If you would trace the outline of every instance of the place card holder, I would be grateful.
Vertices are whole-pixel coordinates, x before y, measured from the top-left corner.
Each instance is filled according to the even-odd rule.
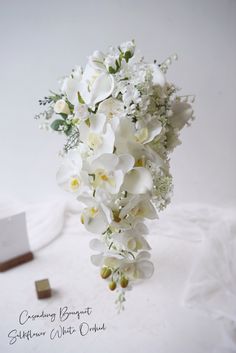
[[[33,259],[33,254],[30,249],[29,241],[28,236],[27,229],[25,212],[21,213],[0,219],[0,272],[2,272],[29,261]]]

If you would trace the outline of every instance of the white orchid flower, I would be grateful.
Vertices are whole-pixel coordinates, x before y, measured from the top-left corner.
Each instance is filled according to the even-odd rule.
[[[113,75],[108,73],[104,66],[104,70],[96,68],[96,69],[89,64],[87,64],[81,80],[80,91],[81,96],[86,104],[94,109],[95,104],[102,101],[111,95],[113,91],[114,87],[114,80]]]
[[[120,265],[122,258],[121,256],[116,254],[116,255],[111,251],[107,250],[105,243],[98,239],[92,239],[89,244],[91,249],[99,252],[99,254],[92,255],[91,258],[91,262],[96,266],[107,266],[111,268],[116,268]]]
[[[146,144],[150,142],[157,136],[161,133],[162,127],[160,122],[158,119],[154,119],[147,123],[146,125],[139,123],[136,128],[134,123],[130,119],[126,118],[119,119],[119,123],[116,127],[115,139],[115,143],[118,153],[126,153],[129,149],[129,143],[134,142],[141,144]]]
[[[152,190],[153,185],[153,181],[152,176],[148,169],[147,169],[143,167],[134,167],[133,169],[128,172],[125,176],[124,181],[122,188],[126,191],[133,194],[144,194]]]
[[[98,108],[97,113],[101,113],[105,114],[108,120],[111,120],[118,117],[119,118],[123,116],[124,114],[124,106],[122,102],[115,98],[111,97],[107,99],[100,103]]]
[[[122,155],[118,156],[114,154],[105,153],[96,159],[92,161],[88,173],[93,176],[92,184],[95,190],[102,190],[108,193],[113,194],[117,194],[119,191],[124,179],[124,176],[133,168],[134,162],[134,158],[130,155]]]
[[[61,91],[66,94],[66,96],[68,100],[71,104],[76,105],[78,101],[78,92],[80,91],[80,87],[82,76],[82,68],[79,66],[77,66],[73,71],[70,77],[66,77],[63,82],[62,84]]]
[[[134,229],[130,229],[130,230],[123,232],[114,234],[112,237],[115,241],[124,246],[125,249],[136,252],[140,250],[150,250],[151,248],[146,240],[143,236],[143,235],[137,233]]]
[[[111,220],[110,211],[106,206],[101,203],[97,202],[93,197],[81,195],[82,196],[78,196],[77,200],[83,203],[87,206],[83,211],[81,215],[81,221],[82,223],[88,231],[92,233],[99,234],[103,233],[108,227]]]
[[[56,176],[58,184],[67,191],[74,193],[77,195],[85,191],[89,187],[87,186],[88,182],[87,173],[82,170],[83,162],[79,150],[70,150],[66,156],[63,162],[58,171]]]
[[[141,143],[145,144],[152,141],[153,139],[161,133],[162,129],[162,124],[156,117],[147,122],[141,121],[136,124],[137,131],[135,134],[136,140]]]
[[[164,162],[162,159],[149,145],[145,144],[145,145],[135,142],[129,142],[127,145],[128,150],[131,155],[135,158],[135,166],[144,167],[146,166],[147,161],[150,161],[155,164],[155,166],[160,168],[164,166]]]
[[[93,152],[92,154],[95,158],[99,156],[104,153],[112,153],[114,148],[114,144],[115,136],[112,128],[110,124],[106,124],[106,116],[103,114],[98,114],[91,116],[89,125],[84,121],[79,125],[80,139],[83,143],[87,145]]]
[[[147,195],[136,195],[134,196],[133,196],[127,200],[127,204],[124,206],[120,212],[120,217],[122,218],[128,215],[132,217],[133,218],[137,218],[141,219],[145,218],[152,219],[156,219],[157,217],[157,213],[155,208],[152,204]]]
[[[154,271],[154,267],[152,262],[146,259],[149,259],[150,255],[147,251],[141,251],[134,260],[129,260],[123,261],[121,265],[120,264],[120,269],[123,273],[129,280],[146,279],[151,277]]]

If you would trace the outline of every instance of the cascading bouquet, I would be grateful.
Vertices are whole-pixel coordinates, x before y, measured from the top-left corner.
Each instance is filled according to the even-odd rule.
[[[48,109],[36,116],[43,120],[41,126],[46,129],[54,130],[66,136],[66,141],[63,152],[63,160],[57,175],[58,184],[84,204],[81,220],[87,230],[100,236],[90,242],[91,248],[99,253],[90,256],[92,263],[100,268],[101,277],[107,280],[110,290],[119,289],[117,302],[122,309],[126,291],[136,280],[149,278],[154,270],[149,251],[151,247],[145,238],[149,231],[144,223],[145,219],[157,219],[157,211],[163,210],[170,201],[172,190],[172,178],[169,168],[169,154],[180,143],[179,131],[193,119],[192,96],[178,96],[179,89],[173,84],[166,81],[165,74],[172,61],[178,58],[174,55],[158,65],[155,60],[152,64],[145,62],[143,57],[135,49],[135,41],[129,41],[116,48],[111,47],[106,55],[97,50],[90,56],[84,71],[80,66],[76,66],[69,76],[61,81],[60,93],[54,93],[40,101],[40,105],[48,105]]]

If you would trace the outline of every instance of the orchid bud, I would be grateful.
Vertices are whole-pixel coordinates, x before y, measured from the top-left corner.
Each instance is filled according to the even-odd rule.
[[[100,274],[103,279],[104,279],[108,278],[111,274],[112,273],[111,269],[107,267],[103,267],[101,270]]]

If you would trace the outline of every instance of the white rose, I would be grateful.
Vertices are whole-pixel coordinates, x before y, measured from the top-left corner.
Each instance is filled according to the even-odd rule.
[[[61,99],[57,101],[54,107],[54,109],[55,113],[59,114],[63,113],[61,114],[66,114],[66,115],[70,114],[70,110],[68,104],[62,99]]]

